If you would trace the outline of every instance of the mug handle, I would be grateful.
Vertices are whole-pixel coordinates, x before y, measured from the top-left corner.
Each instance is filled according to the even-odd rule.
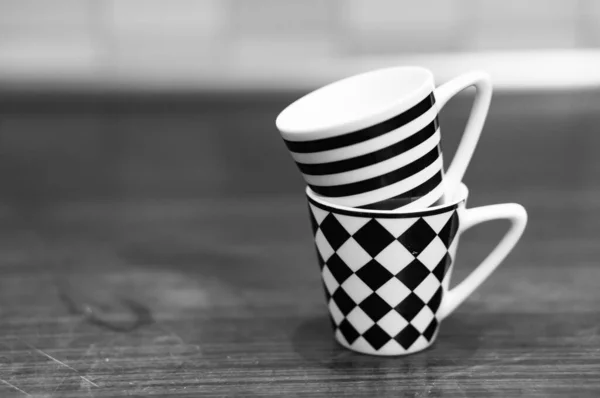
[[[450,99],[463,90],[471,86],[475,86],[476,92],[474,101],[466,127],[453,159],[444,177],[444,182],[445,190],[443,200],[454,197],[455,190],[459,187],[474,152],[486,119],[490,104],[492,95],[492,83],[489,74],[482,71],[472,71],[461,75],[445,83],[434,90],[434,95],[439,112]]]
[[[511,222],[511,226],[500,242],[475,270],[470,273],[464,280],[452,289],[446,292],[438,314],[441,321],[449,315],[470,295],[481,285],[512,250],[520,238],[526,226],[528,217],[526,211],[521,205],[513,203],[491,205],[468,209],[463,209],[463,213],[459,215],[460,224],[457,238],[471,227],[484,222],[502,219],[507,219]]]

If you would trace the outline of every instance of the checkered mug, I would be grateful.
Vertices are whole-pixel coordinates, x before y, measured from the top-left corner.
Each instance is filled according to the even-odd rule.
[[[489,75],[479,70],[465,73],[439,86],[435,86],[433,73],[426,68],[401,66],[374,70],[342,79],[315,90],[290,104],[277,116],[276,125],[291,155],[308,186],[317,194],[338,205],[383,210],[412,210],[442,203],[456,191],[473,154],[486,118],[492,95],[492,85]],[[459,146],[448,169],[444,170],[438,113],[453,96],[471,86],[476,88],[474,104]]]
[[[497,204],[473,208],[466,208],[468,189],[461,183],[454,199],[447,204],[409,212],[398,212],[375,210],[370,211],[334,205],[325,201],[307,186],[306,192],[315,247],[335,339],[344,347],[364,354],[381,355],[404,355],[418,352],[432,345],[437,336],[441,321],[449,315],[487,278],[512,250],[519,240],[527,224],[527,213],[521,205],[513,203]],[[453,289],[448,289],[460,235],[466,230],[480,223],[505,218],[511,222],[510,228],[500,242],[476,269]]]

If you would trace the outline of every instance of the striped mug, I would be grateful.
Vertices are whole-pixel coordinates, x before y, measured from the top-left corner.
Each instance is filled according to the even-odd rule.
[[[331,83],[306,95],[287,106],[276,118],[276,126],[307,184],[313,192],[331,203],[343,206],[374,210],[411,210],[432,206],[452,197],[459,186],[475,149],[488,112],[492,93],[492,83],[487,73],[476,71],[465,73],[436,88],[432,71],[421,67],[403,66],[376,70],[356,75]],[[438,114],[451,97],[472,85],[476,88],[475,100],[466,127],[455,155],[448,169],[444,170]]]

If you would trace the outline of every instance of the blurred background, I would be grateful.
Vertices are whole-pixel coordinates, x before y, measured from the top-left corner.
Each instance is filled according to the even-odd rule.
[[[101,88],[231,89],[254,88],[260,89],[307,88],[369,67],[398,63],[415,63],[432,67],[442,81],[467,67],[485,67],[500,86],[550,86],[598,82],[600,60],[596,51],[600,45],[600,4],[593,0],[532,0],[528,1],[464,0],[433,1],[363,0],[152,0],[1,0],[0,5],[0,77],[5,84],[33,85],[40,84]]]
[[[319,372],[331,372],[334,388],[373,388],[390,393],[402,379],[385,372],[392,366],[417,385],[452,391],[491,391],[508,384],[512,395],[529,387],[531,396],[565,386],[559,382],[542,383],[551,375],[576,377],[583,396],[599,385],[591,379],[598,356],[598,281],[600,186],[600,0],[0,0],[0,298],[2,317],[0,397],[16,391],[31,396],[86,396],[94,394],[83,375],[101,386],[149,396],[149,391],[187,394],[202,383],[214,395],[221,387],[272,394],[280,377],[291,392],[308,383],[321,391],[333,391]],[[525,206],[530,216],[525,238],[483,293],[475,293],[466,311],[477,316],[458,318],[440,352],[397,366],[366,361],[365,378],[343,384],[340,369],[352,368],[351,375],[360,374],[362,362],[338,354],[319,335],[325,322],[304,197],[304,183],[275,126],[276,115],[295,99],[322,85],[358,72],[396,65],[419,65],[432,69],[438,85],[473,68],[491,73],[495,90],[484,129],[464,179],[470,188],[469,206],[516,201]],[[473,100],[472,88],[452,99],[439,114],[446,167],[462,135]],[[481,225],[460,246],[466,258],[453,278],[461,280],[500,238],[501,228]],[[135,303],[140,321],[130,319]],[[153,325],[141,324],[149,317],[160,321]]]
[[[513,182],[511,172],[494,166],[506,161],[507,153],[494,155],[497,144],[510,145],[510,140],[525,140],[550,128],[563,132],[580,130],[581,115],[594,113],[599,108],[595,89],[600,85],[600,2],[593,0],[452,0],[440,1],[368,0],[52,0],[0,0],[0,176],[7,185],[1,195],[16,207],[34,208],[53,198],[63,200],[134,197],[155,198],[248,194],[301,196],[303,184],[273,125],[277,113],[299,96],[330,81],[370,69],[401,64],[418,64],[432,69],[439,84],[469,69],[482,68],[492,75],[496,89],[488,122],[466,180],[484,187]],[[534,143],[513,147],[513,161],[521,159],[525,182],[540,184],[537,173],[548,172],[559,178],[555,190],[582,180],[567,178],[565,167],[574,167],[557,153],[539,151]],[[449,155],[462,132],[472,98],[468,93],[452,102],[442,114],[442,130]],[[549,135],[557,150],[566,142],[585,146],[586,135]]]

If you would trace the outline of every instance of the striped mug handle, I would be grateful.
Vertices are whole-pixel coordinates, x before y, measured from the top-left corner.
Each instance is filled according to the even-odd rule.
[[[461,75],[436,88],[434,92],[437,106],[440,111],[451,98],[463,90],[471,86],[475,86],[476,92],[474,103],[464,132],[454,157],[444,177],[444,202],[452,199],[462,180],[466,170],[472,157],[481,133],[487,115],[491,100],[492,92],[492,85],[490,76],[486,73],[482,71],[473,71]]]

